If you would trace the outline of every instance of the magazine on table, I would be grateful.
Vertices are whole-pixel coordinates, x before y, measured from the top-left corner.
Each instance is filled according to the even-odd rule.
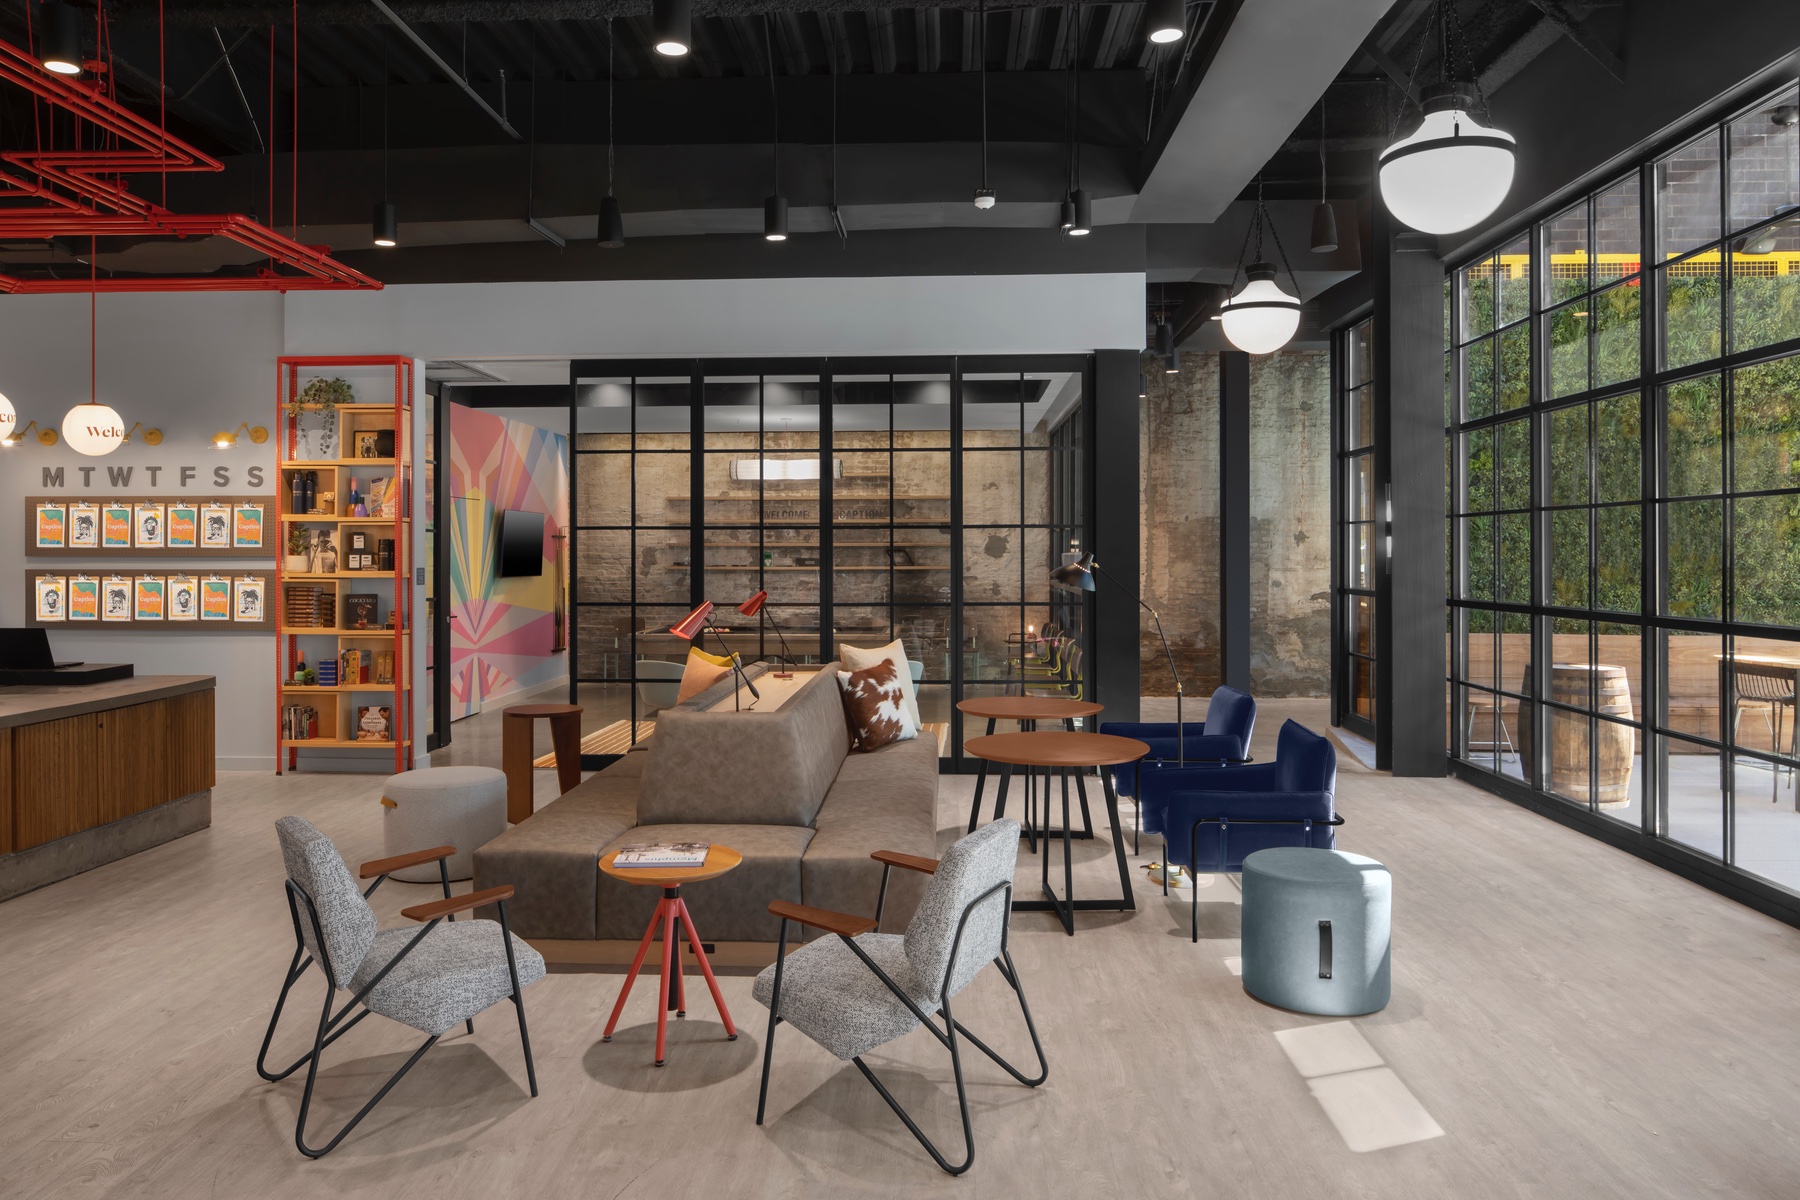
[[[698,842],[673,842],[624,847],[617,852],[613,865],[619,868],[665,868],[698,867],[704,864],[710,849],[710,843]]]

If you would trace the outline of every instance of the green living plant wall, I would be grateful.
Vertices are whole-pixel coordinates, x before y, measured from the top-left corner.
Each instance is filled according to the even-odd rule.
[[[1642,511],[1629,503],[1642,496],[1640,398],[1635,391],[1549,414],[1550,504],[1598,507],[1590,524],[1586,507],[1552,513],[1547,557],[1550,604],[1632,614],[1640,612]],[[1800,490],[1800,429],[1800,356],[1789,356],[1734,372],[1732,493],[1778,492],[1735,499],[1732,513],[1737,621],[1800,628]],[[1722,618],[1725,470],[1721,379],[1715,373],[1667,387],[1667,612],[1703,620]],[[1633,279],[1551,314],[1545,322],[1552,396],[1626,383],[1639,377],[1640,288]],[[1468,440],[1469,513],[1529,506],[1531,458],[1526,422],[1520,420],[1473,433]],[[1532,558],[1525,514],[1506,514],[1470,520],[1470,597],[1515,602],[1529,601]],[[1530,325],[1522,324],[1467,348],[1469,418],[1523,408],[1530,403]],[[1739,352],[1800,337],[1800,276],[1739,276],[1732,291],[1732,348]],[[1717,359],[1722,349],[1721,280],[1716,275],[1683,277],[1669,292],[1665,357],[1672,368]],[[1492,279],[1471,271],[1466,304],[1471,329],[1518,318],[1506,287],[1496,314]],[[1498,533],[1499,563],[1473,551]],[[1587,568],[1590,539],[1597,540],[1591,596]],[[1588,382],[1588,325],[1593,337],[1593,382]],[[1635,632],[1635,627],[1604,624],[1598,632]],[[1585,623],[1558,621],[1571,633],[1585,630]]]

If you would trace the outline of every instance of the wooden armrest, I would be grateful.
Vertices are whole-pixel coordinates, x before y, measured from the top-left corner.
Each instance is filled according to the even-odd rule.
[[[852,937],[873,930],[877,925],[873,919],[778,900],[770,903],[767,909],[771,914],[830,932]]]
[[[364,879],[387,874],[400,869],[446,858],[456,853],[455,847],[446,845],[429,849],[417,851],[364,863],[360,868],[360,877]]]
[[[934,874],[939,864],[938,860],[892,851],[883,850],[872,853],[870,858],[885,864],[912,870],[927,874]]]
[[[486,889],[402,909],[401,916],[416,921],[428,921],[512,898],[515,888],[511,885],[502,885],[497,887]]]

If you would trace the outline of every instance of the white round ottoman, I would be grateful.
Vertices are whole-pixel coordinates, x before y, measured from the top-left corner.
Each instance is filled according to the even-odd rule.
[[[473,851],[506,831],[506,778],[501,770],[483,767],[459,766],[420,769],[392,776],[384,783],[382,796],[385,851],[389,857],[444,845],[455,846],[457,853],[446,860],[450,880],[473,878]],[[395,871],[391,877],[408,882],[439,882],[441,873],[434,862]]]

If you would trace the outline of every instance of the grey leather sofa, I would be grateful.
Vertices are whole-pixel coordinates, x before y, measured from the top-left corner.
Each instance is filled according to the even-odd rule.
[[[693,703],[662,712],[645,750],[627,755],[474,853],[475,888],[506,882],[516,889],[507,909],[513,931],[532,940],[631,940],[641,939],[659,897],[658,888],[628,885],[599,873],[597,859],[610,849],[649,842],[699,840],[724,844],[743,854],[743,864],[724,876],[683,890],[698,930],[707,941],[775,942],[780,924],[766,909],[775,898],[838,911],[874,914],[882,871],[869,854],[884,849],[936,857],[938,743],[928,732],[870,753],[853,753],[832,663],[772,712],[705,711]],[[904,929],[922,895],[926,877],[902,871],[891,881],[883,926]]]

